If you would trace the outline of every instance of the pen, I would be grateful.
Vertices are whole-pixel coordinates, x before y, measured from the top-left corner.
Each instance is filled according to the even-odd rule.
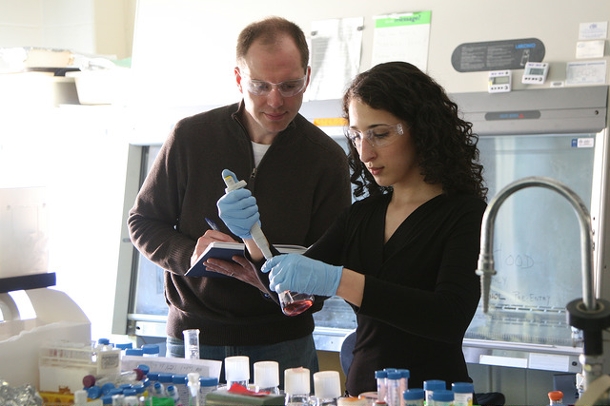
[[[210,219],[206,217],[205,219],[208,224],[212,230],[220,231],[217,225]]]

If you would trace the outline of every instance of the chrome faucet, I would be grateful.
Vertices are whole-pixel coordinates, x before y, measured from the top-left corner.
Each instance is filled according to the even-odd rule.
[[[595,272],[593,264],[592,228],[589,211],[580,197],[568,187],[551,178],[533,176],[524,178],[511,183],[501,190],[490,202],[483,216],[481,230],[481,240],[480,251],[476,273],[481,277],[481,282],[483,305],[483,312],[488,313],[491,277],[497,273],[494,268],[493,251],[493,239],[495,219],[501,205],[508,197],[519,190],[529,187],[541,187],[551,189],[559,193],[569,201],[576,212],[580,225],[583,298],[568,303],[567,308],[570,325],[583,331],[584,343],[583,353],[579,359],[583,367],[583,392],[592,381],[602,375],[603,353],[602,333],[604,329],[610,326],[610,302],[596,298],[595,281]]]

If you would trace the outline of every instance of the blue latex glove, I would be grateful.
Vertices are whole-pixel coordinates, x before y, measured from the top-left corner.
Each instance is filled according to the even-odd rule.
[[[227,193],[220,198],[217,203],[219,217],[225,223],[232,233],[243,239],[252,237],[250,231],[253,225],[259,222],[260,217],[256,200],[248,189],[244,188],[240,188]]]
[[[273,257],[266,261],[261,270],[263,273],[269,273],[270,289],[278,293],[288,290],[295,292],[325,296],[329,297],[335,295],[341,279],[343,267],[339,266],[330,265],[323,262],[309,258],[299,254],[286,254]]]

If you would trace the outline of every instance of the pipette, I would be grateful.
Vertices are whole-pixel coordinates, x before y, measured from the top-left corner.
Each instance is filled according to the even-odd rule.
[[[269,244],[261,228],[259,223],[257,221],[252,227],[250,231],[252,238],[263,254],[266,260],[274,257],[270,249]],[[226,193],[246,186],[246,182],[244,180],[236,181],[226,168],[222,173],[223,178],[225,183],[227,187],[225,190]]]

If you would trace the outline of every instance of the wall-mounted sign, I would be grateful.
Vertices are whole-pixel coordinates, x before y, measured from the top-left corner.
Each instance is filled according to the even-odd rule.
[[[471,43],[460,44],[454,51],[452,55],[451,60],[454,69],[460,72],[491,71],[501,70],[524,69],[527,62],[541,62],[545,54],[545,48],[543,43],[539,40],[535,38]]]

